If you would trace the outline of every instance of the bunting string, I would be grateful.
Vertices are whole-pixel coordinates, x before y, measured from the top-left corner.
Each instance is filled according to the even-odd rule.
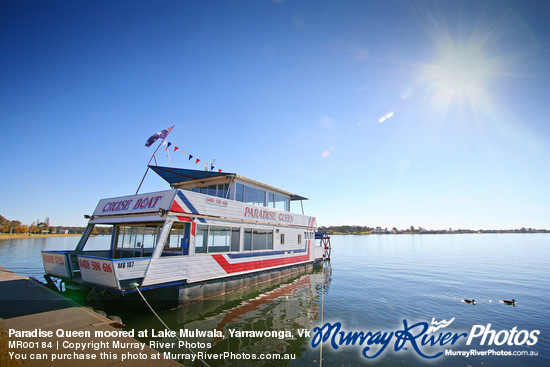
[[[171,165],[173,168],[173,164],[170,152],[171,150],[173,154],[179,150],[181,153],[181,157],[187,156],[190,162],[193,158],[195,165],[202,161],[204,164],[204,169],[207,170],[214,171],[216,168],[214,165],[216,158],[209,164],[205,161],[189,153],[183,149],[169,141],[166,140],[161,144],[165,146],[164,150]],[[222,172],[222,169],[218,168],[217,167],[218,172]]]
[[[198,164],[202,159],[198,158],[182,149],[174,144],[173,148],[169,148],[173,145],[172,142],[165,140],[173,128],[173,125],[171,128],[163,130],[155,134],[148,139],[145,145],[146,147],[150,147],[153,143],[159,139],[163,139],[162,143],[157,147],[157,151],[161,145],[166,147],[164,150],[166,153],[169,161],[172,167],[174,166],[172,160],[170,153],[170,150],[173,149],[174,157],[176,151],[180,150],[182,157],[188,154],[188,162],[195,158],[195,164]],[[204,169],[207,171],[210,166],[210,171],[214,171],[215,167],[214,164],[217,158],[213,158],[215,159],[209,164],[205,161],[203,161],[204,165]],[[151,159],[149,163],[154,159],[156,164],[157,164],[155,156],[156,150]],[[222,172],[222,169],[218,169],[218,172]]]

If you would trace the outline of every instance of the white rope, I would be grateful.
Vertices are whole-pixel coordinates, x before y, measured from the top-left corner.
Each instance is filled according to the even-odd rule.
[[[172,331],[164,322],[154,310],[151,306],[147,301],[137,286],[135,288],[143,300],[157,318],[167,330]],[[190,348],[184,347],[199,360],[207,366],[210,367],[205,361],[198,357],[198,355],[193,351]],[[183,343],[183,341],[176,335],[176,339],[181,342]]]
[[[321,286],[322,284],[321,293],[321,300],[322,298],[321,307],[321,327],[323,327],[324,323],[324,298],[325,278],[325,272],[324,274],[325,264],[323,260],[322,267],[322,278]],[[322,367],[323,363],[323,344],[321,341],[320,346],[320,367]]]

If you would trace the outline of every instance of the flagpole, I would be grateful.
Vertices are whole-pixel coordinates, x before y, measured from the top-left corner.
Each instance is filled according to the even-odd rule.
[[[170,133],[175,125],[173,125],[173,126],[169,128],[167,134],[157,147],[155,151],[149,161],[147,165],[147,168],[138,188],[136,192],[136,196],[137,195],[140,189],[149,170],[149,165],[154,158],[156,163],[156,160],[155,155],[158,150],[162,144],[163,144],[167,137]]]

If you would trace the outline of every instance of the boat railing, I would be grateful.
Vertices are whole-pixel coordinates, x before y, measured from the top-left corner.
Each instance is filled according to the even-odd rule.
[[[135,247],[137,248],[115,248],[114,254],[114,258],[132,258],[151,257],[154,251],[154,248],[141,248]]]

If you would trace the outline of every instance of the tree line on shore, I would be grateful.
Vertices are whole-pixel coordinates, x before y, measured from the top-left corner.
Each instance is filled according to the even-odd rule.
[[[339,226],[322,226],[317,229],[321,232],[325,232],[331,234],[352,234],[356,235],[361,234],[448,234],[477,233],[550,233],[550,230],[544,229],[527,228],[523,227],[519,229],[484,230],[482,229],[477,230],[465,229],[454,229],[450,228],[441,230],[434,230],[411,226],[405,229],[398,229],[394,227],[391,229],[378,227],[374,227],[354,225],[341,225]]]
[[[54,226],[50,225],[49,217],[47,217],[42,221],[38,219],[29,225],[24,224],[20,221],[16,220],[10,220],[0,215],[0,233],[5,234],[34,234],[32,235],[41,234],[82,234],[86,227],[70,226]],[[112,234],[112,227],[106,227],[96,226],[94,229],[93,234]]]
[[[523,227],[519,229],[487,230],[453,229],[452,228],[441,230],[429,230],[422,227],[417,227],[411,226],[405,229],[398,229],[394,226],[392,229],[377,227],[354,225],[342,225],[338,226],[322,226],[317,229],[321,232],[326,232],[330,234],[433,234],[456,233],[550,233],[550,230],[542,229],[527,228]],[[43,221],[37,220],[28,225],[23,224],[17,220],[9,220],[0,215],[0,233],[7,234],[82,234],[86,227],[64,226],[51,226],[48,216]],[[95,226],[92,234],[112,234],[112,226]]]

